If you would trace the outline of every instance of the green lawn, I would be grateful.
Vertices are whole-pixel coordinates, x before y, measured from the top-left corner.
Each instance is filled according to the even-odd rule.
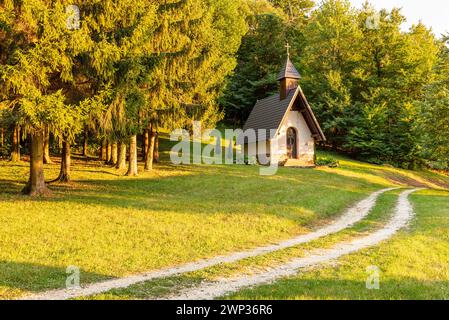
[[[439,191],[423,191],[411,196],[417,215],[409,229],[402,231],[391,240],[377,247],[344,257],[330,264],[299,271],[297,276],[280,280],[273,284],[246,289],[222,298],[229,299],[381,299],[449,299],[449,192]],[[84,299],[137,299],[160,298],[199,284],[203,281],[213,281],[225,277],[233,277],[259,270],[282,263],[294,257],[301,257],[309,250],[315,248],[329,248],[336,243],[349,240],[380,228],[392,214],[398,194],[401,190],[397,190],[381,196],[375,208],[367,218],[348,229],[339,233],[313,242],[303,246],[289,249],[259,257],[248,259],[235,263],[222,265],[183,275],[164,279],[159,279],[135,285],[125,289],[118,289]],[[366,290],[367,270],[368,266],[376,266],[381,270],[380,279],[380,290]]]
[[[247,166],[191,166],[175,167],[168,164],[166,154],[164,160],[153,173],[143,174],[137,178],[126,178],[114,169],[95,162],[75,161],[73,171],[74,182],[69,185],[52,185],[53,197],[33,200],[18,194],[27,177],[28,163],[14,164],[2,161],[0,167],[0,298],[11,298],[32,292],[64,287],[67,266],[80,267],[82,284],[180,264],[273,242],[304,233],[338,215],[346,208],[375,190],[397,184],[425,184],[431,187],[441,187],[449,183],[448,177],[426,172],[419,173],[369,165],[343,159],[341,168],[333,169],[325,168],[305,170],[281,168],[276,176],[262,178],[257,167]],[[57,176],[58,168],[56,164],[46,166],[46,176],[49,181]],[[261,259],[271,263],[269,257]]]
[[[299,273],[296,277],[285,279],[271,285],[266,285],[250,289],[246,289],[234,294],[228,298],[239,299],[449,299],[449,192],[423,191],[411,196],[417,216],[410,228],[402,231],[390,241],[380,246],[340,259],[338,264],[314,269]],[[366,284],[368,274],[365,269],[369,266],[376,266],[381,269],[379,290],[366,290]]]
[[[190,287],[205,281],[215,281],[225,277],[234,277],[244,274],[249,274],[277,265],[287,262],[292,258],[300,257],[305,255],[307,251],[316,248],[325,248],[330,247],[337,242],[343,241],[347,241],[356,236],[360,236],[381,226],[389,217],[396,202],[398,191],[395,190],[380,196],[376,206],[367,218],[352,227],[333,235],[299,246],[282,250],[261,256],[246,259],[233,263],[223,264],[202,270],[164,279],[157,279],[138,284],[122,289],[115,289],[105,293],[83,298],[84,299],[135,299],[162,298],[177,292],[182,289]]]

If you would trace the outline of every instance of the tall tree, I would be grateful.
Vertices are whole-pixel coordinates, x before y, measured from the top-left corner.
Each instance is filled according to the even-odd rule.
[[[139,88],[142,78],[146,71],[145,66],[141,63],[153,39],[153,34],[157,27],[156,13],[159,5],[158,1],[118,1],[106,0],[100,4],[88,1],[81,4],[81,10],[85,16],[93,43],[91,50],[84,56],[89,66],[89,78],[93,86],[98,93],[89,121],[96,124],[98,135],[104,139],[113,140],[119,140],[123,144],[126,140],[130,141],[130,166],[129,175],[137,175],[137,166],[134,159],[135,147],[135,137],[140,130],[139,113],[145,104],[145,100]],[[121,167],[123,159],[120,152],[119,165]]]
[[[254,23],[245,37],[238,52],[238,65],[232,77],[230,77],[226,93],[221,102],[226,112],[227,119],[237,124],[244,122],[247,118],[255,102],[259,99],[264,98],[277,90],[277,85],[276,76],[279,71],[285,57],[285,46],[287,39],[284,20],[279,16],[272,14],[262,14],[256,16]]]
[[[220,100],[226,114],[226,119],[236,124],[242,124],[247,118],[256,101],[265,97],[277,91],[278,82],[276,80],[276,76],[285,60],[286,44],[290,41],[292,56],[298,59],[301,52],[300,48],[304,46],[302,42],[302,30],[307,23],[307,16],[313,6],[314,1],[291,0],[293,1],[283,0],[264,1],[248,2],[249,6],[247,20],[249,31],[243,38],[242,43],[238,51],[238,64],[236,70],[228,80],[228,85],[224,97]]]
[[[240,45],[242,37],[246,31],[245,12],[246,8],[241,1],[223,0],[214,1],[206,0],[188,0],[190,1],[175,2],[170,6],[161,6],[159,10],[159,21],[165,28],[159,28],[155,34],[152,49],[154,53],[147,62],[151,63],[149,76],[142,87],[147,100],[147,106],[142,116],[150,129],[150,141],[145,166],[147,170],[151,170],[154,157],[153,153],[156,145],[156,137],[158,128],[174,129],[179,128],[190,128],[192,120],[202,121],[205,126],[214,126],[223,115],[218,111],[217,100],[222,93],[225,83],[226,76],[230,74],[235,67],[236,61],[235,55]],[[180,19],[186,23],[179,25]]]
[[[313,14],[310,22],[304,31],[306,44],[301,62],[302,77],[301,84],[315,110],[328,139],[328,141],[334,148],[339,149],[344,145],[349,128],[347,121],[352,119],[346,115],[352,105],[351,93],[352,81],[352,73],[357,67],[361,58],[360,52],[361,48],[359,44],[362,37],[358,24],[357,15],[350,5],[349,1],[330,0],[324,1],[321,5]]]
[[[377,11],[367,3],[360,11],[352,8],[349,1],[339,0],[327,0],[313,14],[310,22],[304,33],[307,44],[302,62],[303,77],[302,84],[328,137],[328,143],[335,149],[350,152],[354,155],[370,162],[387,163],[412,168],[420,164],[418,137],[416,130],[417,111],[414,103],[422,98],[425,87],[432,81],[438,49],[434,36],[421,24],[415,26],[407,32],[402,32],[402,24],[406,21],[398,9]]]
[[[307,19],[310,12],[313,8],[316,3],[312,0],[269,0],[274,6],[282,9],[288,16],[290,22],[303,24]]]
[[[445,170],[449,169],[449,34],[443,37],[443,40],[440,45],[440,52],[438,58],[438,63],[435,69],[437,75],[432,84],[428,86],[423,100],[418,102],[420,109],[420,123],[418,127],[420,139],[420,150],[424,159],[426,159],[431,167]]]
[[[25,130],[31,134],[30,178],[27,185],[24,189],[24,193],[31,195],[43,195],[49,192],[45,184],[43,169],[43,157],[44,131],[46,126],[50,125],[57,131],[63,131],[70,125],[67,121],[81,113],[76,106],[69,103],[64,94],[65,87],[73,82],[73,61],[70,59],[88,47],[85,29],[73,30],[67,27],[68,15],[64,1],[27,1],[19,2],[7,0],[0,3],[1,13],[1,25],[8,39],[13,39],[14,45],[7,53],[6,63],[0,66],[0,76],[2,80],[3,94],[9,108],[18,114],[21,121],[25,124]]]
[[[353,100],[361,102],[371,107],[373,112],[379,111],[386,112],[386,118],[383,124],[379,129],[383,138],[380,142],[382,148],[370,150],[370,135],[363,139],[352,134],[361,129],[371,118],[362,117],[352,124],[353,128],[347,138],[347,146],[354,148],[356,152],[368,154],[363,157],[374,162],[386,162],[408,168],[414,168],[421,165],[418,142],[420,134],[415,130],[418,122],[418,112],[416,108],[416,101],[420,101],[423,97],[424,91],[434,77],[434,67],[437,60],[438,48],[433,34],[421,24],[414,26],[406,33],[402,32],[401,26],[405,19],[397,9],[390,12],[382,11],[378,14],[379,19],[377,28],[363,28],[364,36],[361,42],[364,49],[360,69],[364,71],[363,76],[357,77],[353,83]],[[360,14],[361,26],[366,20],[366,16],[372,9],[366,7]]]

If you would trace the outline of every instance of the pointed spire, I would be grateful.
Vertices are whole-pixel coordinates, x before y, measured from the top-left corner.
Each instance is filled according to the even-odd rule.
[[[287,51],[287,60],[284,66],[278,75],[277,80],[281,80],[285,78],[296,79],[300,79],[301,77],[299,73],[293,64],[290,59],[290,49],[291,47],[287,41],[286,47]]]

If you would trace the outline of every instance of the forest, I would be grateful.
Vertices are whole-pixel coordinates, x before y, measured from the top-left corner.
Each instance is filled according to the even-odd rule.
[[[291,45],[290,55],[302,76],[300,83],[328,139],[319,147],[347,154],[354,158],[374,164],[386,164],[406,169],[429,168],[440,170],[449,170],[449,35],[434,34],[426,25],[418,24],[405,31],[403,27],[406,18],[399,9],[377,11],[367,2],[362,9],[356,9],[346,0],[326,0],[318,3],[308,0],[103,0],[64,1],[30,0],[22,1],[2,0],[0,6],[0,156],[13,162],[20,161],[23,155],[30,155],[30,177],[23,191],[27,195],[44,195],[49,193],[43,167],[52,161],[49,154],[57,154],[62,159],[58,182],[69,182],[71,178],[71,154],[76,151],[86,157],[95,157],[118,169],[128,168],[127,176],[138,175],[137,161],[143,160],[145,171],[151,171],[158,158],[160,132],[189,127],[194,120],[203,122],[203,126],[212,128],[218,124],[235,128],[243,125],[256,101],[277,91],[276,75],[285,60],[287,43]]]

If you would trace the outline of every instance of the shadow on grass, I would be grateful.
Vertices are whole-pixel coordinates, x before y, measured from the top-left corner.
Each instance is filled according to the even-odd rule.
[[[422,280],[413,278],[401,277],[393,280],[380,280],[380,284],[379,290],[374,289],[372,290],[367,289],[366,280],[324,279],[303,279],[299,278],[285,279],[279,281],[274,284],[264,285],[250,289],[244,289],[237,293],[224,298],[228,299],[261,300],[273,299],[278,300],[295,300],[299,299],[304,300],[416,300],[449,299],[449,281],[444,281]]]
[[[142,210],[150,210],[154,212],[174,212],[194,214],[212,214],[216,213],[233,214],[251,214],[263,212],[302,223],[318,218],[325,218],[339,213],[342,208],[337,209],[338,203],[348,198],[357,199],[368,193],[374,188],[383,188],[365,180],[341,176],[337,174],[312,170],[303,170],[280,168],[277,176],[264,177],[259,175],[259,167],[243,166],[197,166],[191,165],[177,166],[163,163],[152,177],[145,176],[137,178],[113,178],[116,174],[102,170],[91,172],[103,172],[111,176],[111,179],[99,180],[76,180],[70,184],[54,184],[50,186],[54,196],[43,200],[55,202],[69,202],[87,205],[101,205],[106,207]],[[0,180],[0,190],[6,190],[9,196],[20,193],[23,184],[10,180]],[[304,218],[303,213],[308,211],[308,217]],[[29,201],[41,201],[41,199],[33,199]],[[79,171],[87,171],[80,167]]]
[[[251,174],[247,171],[231,170],[216,168],[208,168],[206,174],[197,168],[191,168],[188,175],[149,178],[106,180],[93,180],[77,181],[80,185],[60,185],[51,187],[59,195],[48,201],[74,202],[87,205],[101,205],[106,207],[142,210],[149,210],[153,212],[173,212],[193,214],[251,214],[258,213],[271,214],[298,222],[308,222],[315,213],[320,218],[325,218],[339,213],[342,208],[336,209],[335,205],[349,198],[358,199],[369,192],[371,185],[362,181],[356,183],[353,179],[338,177],[335,181],[329,180],[330,175],[319,172],[308,173],[304,172],[296,177],[290,175],[285,170],[280,176],[263,178],[255,174]],[[309,211],[308,218],[302,215],[304,211]]]
[[[0,179],[0,196],[2,195],[15,196],[20,196],[21,191],[24,187],[26,182],[24,180],[23,182],[15,180],[4,180]]]
[[[385,300],[394,299],[403,300],[411,299],[415,300],[444,299],[449,299],[449,281],[433,281],[410,278],[400,278],[396,280],[381,280],[379,290],[367,290],[365,280],[351,280],[337,279],[339,280],[290,278],[280,280],[273,284],[267,284],[241,290],[236,293],[231,293],[221,299],[258,300]],[[127,288],[114,289],[102,294],[89,297],[84,297],[81,299],[114,300],[162,299],[168,298],[190,288],[194,288],[202,283],[205,279],[197,275],[183,275],[149,281],[133,285]]]
[[[180,291],[200,285],[204,279],[198,275],[182,275],[158,279],[153,280],[132,285],[126,288],[113,289],[104,293],[92,296],[81,297],[80,299],[86,300],[90,299],[97,300],[129,300],[150,299],[165,298],[180,292]]]
[[[84,169],[80,170],[76,168],[72,169],[73,172],[80,171],[84,172],[97,173],[108,175],[110,175],[116,177],[120,177],[121,175],[116,173],[110,172],[103,170],[86,170]]]
[[[12,297],[35,293],[48,290],[66,288],[66,278],[74,273],[67,273],[67,267],[58,267],[46,266],[29,263],[24,263],[5,261],[0,261],[0,299],[3,297]],[[85,272],[80,269],[80,285],[94,282],[107,280],[112,278],[107,276],[93,273]]]

